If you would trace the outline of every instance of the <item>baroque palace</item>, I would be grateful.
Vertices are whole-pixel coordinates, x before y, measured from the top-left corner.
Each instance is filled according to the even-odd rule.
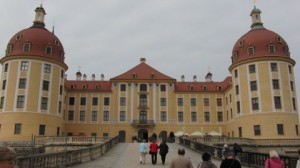
[[[167,137],[170,132],[182,131],[186,134],[190,134],[195,131],[201,131],[202,133],[217,132],[224,136],[258,139],[292,139],[299,138],[299,124],[294,73],[295,61],[291,58],[288,45],[282,37],[274,32],[264,28],[260,15],[261,11],[255,7],[251,12],[252,24],[250,30],[237,40],[233,47],[231,60],[232,64],[228,66],[231,75],[220,82],[212,81],[212,75],[209,71],[204,81],[197,81],[196,75],[193,81],[185,81],[183,75],[181,82],[158,71],[146,63],[146,58],[140,58],[140,63],[131,69],[109,80],[104,80],[104,76],[98,81],[93,74],[91,80],[87,80],[86,74],[76,73],[76,80],[69,80],[64,77],[68,67],[64,61],[64,50],[63,45],[55,34],[47,30],[44,22],[45,11],[42,6],[35,8],[36,16],[32,26],[16,33],[8,42],[5,54],[1,59],[2,68],[0,86],[0,141],[30,140],[34,136],[86,136],[109,137],[120,135],[122,142],[130,142],[133,136],[146,139],[154,133],[162,137]]]

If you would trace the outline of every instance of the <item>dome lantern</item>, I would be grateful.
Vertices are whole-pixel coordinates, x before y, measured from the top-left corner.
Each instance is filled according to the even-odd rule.
[[[42,4],[41,6],[36,8],[35,11],[36,12],[35,19],[33,22],[33,24],[34,22],[33,27],[40,27],[44,28],[45,26],[44,19],[44,15],[45,17],[46,13],[43,7],[42,8]]]
[[[261,23],[261,18],[260,13],[261,13],[260,9],[256,8],[256,6],[253,7],[255,8],[251,11],[250,15],[252,18],[252,23],[251,28],[253,29],[264,28],[263,25],[262,21]]]

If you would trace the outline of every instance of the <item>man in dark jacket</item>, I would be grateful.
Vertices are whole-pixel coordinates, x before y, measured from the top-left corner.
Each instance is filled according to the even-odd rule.
[[[169,148],[165,141],[163,140],[161,144],[160,144],[158,148],[159,148],[159,153],[161,156],[162,164],[166,163],[165,162],[166,156],[168,152]]]

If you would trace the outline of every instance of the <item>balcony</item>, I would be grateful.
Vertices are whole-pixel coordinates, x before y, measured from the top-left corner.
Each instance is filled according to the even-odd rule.
[[[138,109],[143,110],[149,109],[150,108],[146,105],[140,105],[139,104]]]
[[[133,120],[133,121],[131,125],[135,127],[153,127],[155,125],[154,120]]]

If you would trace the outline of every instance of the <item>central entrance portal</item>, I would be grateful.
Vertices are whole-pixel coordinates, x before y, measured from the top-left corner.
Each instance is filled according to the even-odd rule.
[[[141,141],[144,139],[145,139],[147,143],[148,141],[148,130],[146,129],[139,129],[138,134],[138,140]]]

